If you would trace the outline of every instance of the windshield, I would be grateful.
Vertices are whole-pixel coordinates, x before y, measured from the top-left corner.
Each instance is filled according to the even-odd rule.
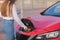
[[[58,2],[56,3],[47,9],[43,12],[40,14],[47,15],[56,16],[60,16],[60,2]]]

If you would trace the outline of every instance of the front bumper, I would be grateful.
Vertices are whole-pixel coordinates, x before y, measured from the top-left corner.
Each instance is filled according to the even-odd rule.
[[[30,37],[25,35],[20,34],[17,32],[16,35],[16,40],[26,40]]]
[[[60,35],[59,37],[52,39],[49,40],[60,40]]]
[[[16,34],[16,39],[18,40],[60,40],[60,36],[56,38],[51,38],[47,39],[44,35],[44,38],[40,39],[36,39],[36,36],[31,39],[28,39],[31,37],[29,36],[24,35],[17,33]]]

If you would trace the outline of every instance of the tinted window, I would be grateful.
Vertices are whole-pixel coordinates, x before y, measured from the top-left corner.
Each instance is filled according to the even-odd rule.
[[[47,10],[42,14],[47,15],[51,15],[56,16],[60,16],[60,2],[59,2],[55,4],[49,8],[47,9],[49,10]]]

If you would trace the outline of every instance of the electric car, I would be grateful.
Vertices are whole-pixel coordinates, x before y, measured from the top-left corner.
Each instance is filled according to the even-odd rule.
[[[22,18],[21,20],[28,28],[28,30],[24,30],[24,29],[19,26],[21,25],[17,25],[16,28],[16,39],[19,40],[60,40],[60,2],[58,2],[54,4],[39,14],[35,14],[31,16],[25,17],[27,18]]]

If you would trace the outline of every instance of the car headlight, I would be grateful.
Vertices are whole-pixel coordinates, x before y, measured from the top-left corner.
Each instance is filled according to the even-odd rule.
[[[60,36],[60,31],[55,31],[53,32],[52,32],[41,34],[29,37],[28,40],[46,40],[50,38],[55,38],[59,36]]]
[[[38,35],[36,38],[37,39],[48,38],[55,38],[59,36],[60,36],[60,31],[54,31],[56,32],[51,32],[43,34]]]
[[[56,32],[51,32],[46,34],[46,38],[54,38],[59,36],[59,31],[54,31]]]

